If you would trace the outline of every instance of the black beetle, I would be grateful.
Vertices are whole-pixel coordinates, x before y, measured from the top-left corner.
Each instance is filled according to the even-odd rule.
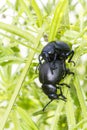
[[[66,98],[63,94],[62,92],[61,85],[66,85],[67,87],[71,87],[65,83],[59,84],[60,81],[68,74],[73,74],[73,72],[70,72],[70,70],[66,68],[65,62],[62,60],[57,60],[54,62],[55,68],[54,70],[53,68],[53,72],[52,74],[49,66],[50,64],[50,66],[54,63],[52,62],[48,62],[50,63],[46,62],[42,63],[44,64],[40,64],[39,69],[39,79],[42,84],[42,89],[45,94],[49,97],[50,100],[51,98],[51,101],[49,102],[48,103],[43,109],[43,111],[44,111],[48,104],[53,101],[55,99],[60,99],[65,101],[66,99]],[[57,89],[61,90],[60,91],[60,94],[57,94]]]
[[[43,60],[47,62],[51,62],[51,61],[55,62],[57,59],[61,60],[61,59],[65,61],[70,55],[69,61],[68,59],[68,62],[73,62],[74,64],[75,65],[74,61],[72,61],[72,58],[74,54],[74,51],[70,49],[70,48],[65,42],[59,41],[54,41],[50,42],[43,48],[41,53],[38,58],[39,60],[40,65],[42,63],[42,59]],[[51,66],[51,68],[55,68],[55,66]]]

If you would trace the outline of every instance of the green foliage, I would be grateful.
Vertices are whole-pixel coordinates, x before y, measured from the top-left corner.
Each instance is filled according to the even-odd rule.
[[[41,0],[18,0],[11,2],[10,0],[6,0],[3,2],[0,0],[0,130],[8,129],[11,130],[37,130],[41,129],[44,130],[48,129],[53,130],[81,130],[79,129],[86,130],[87,128],[87,98],[86,100],[87,94],[87,50],[87,4],[86,0],[83,1],[81,0],[76,1],[72,0],[49,0],[45,3]],[[36,68],[38,65],[38,57],[43,47],[47,42],[54,40],[59,40],[67,42],[72,49],[76,52],[73,58],[76,64],[75,68],[71,63],[66,65],[76,74],[73,76],[71,75],[66,77],[63,81],[71,86],[70,90],[66,87],[62,88],[64,94],[67,98],[67,102],[59,101],[53,101],[46,109],[44,113],[42,109],[49,100],[45,94],[41,91],[41,85],[38,80],[38,73],[36,73]]]

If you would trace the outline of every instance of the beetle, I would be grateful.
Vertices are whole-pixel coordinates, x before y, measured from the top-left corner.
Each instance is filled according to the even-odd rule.
[[[74,51],[70,49],[70,48],[67,43],[60,41],[52,41],[50,42],[42,49],[41,53],[38,57],[39,61],[39,65],[40,63],[41,65],[43,60],[49,63],[49,62],[53,61],[53,63],[51,67],[50,65],[51,71],[54,67],[55,69],[54,63],[57,59],[61,60],[61,59],[65,61],[69,56],[68,63],[72,62],[75,66],[74,60],[73,62],[72,60],[74,53]]]
[[[50,63],[46,62],[42,63],[44,64],[40,64],[39,69],[39,79],[42,84],[42,88],[43,92],[47,95],[50,100],[43,109],[43,112],[48,105],[49,104],[54,100],[56,99],[60,99],[64,101],[66,101],[66,97],[63,95],[61,87],[62,85],[66,85],[66,87],[70,88],[70,86],[65,83],[61,83],[60,85],[60,81],[68,74],[74,74],[74,73],[70,71],[70,70],[66,68],[66,65],[64,61],[62,60],[56,60],[54,63],[55,67],[55,69],[53,69],[53,73],[52,74],[49,66],[50,65],[54,64],[53,63],[53,62],[48,62]],[[57,94],[57,89],[61,90],[60,91],[60,94]]]

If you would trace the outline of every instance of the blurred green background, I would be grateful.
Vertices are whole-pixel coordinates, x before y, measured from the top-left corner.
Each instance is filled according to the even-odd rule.
[[[36,0],[0,0],[0,130],[87,130],[87,97],[86,99],[87,93],[87,33],[87,0]],[[42,109],[46,104],[49,100],[47,96],[42,92],[41,85],[38,79],[38,71],[36,74],[36,68],[38,65],[38,56],[43,48],[48,42],[54,40],[58,40],[66,42],[75,52],[73,59],[76,63],[75,68],[72,63],[66,65],[76,74],[73,76],[71,75],[66,77],[62,82],[68,83],[71,87],[70,89],[63,87],[63,93],[67,98],[67,102],[59,101],[53,101],[46,109],[43,113]]]

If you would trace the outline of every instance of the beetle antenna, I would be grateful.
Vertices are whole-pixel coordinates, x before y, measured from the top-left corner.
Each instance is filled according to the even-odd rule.
[[[46,107],[53,101],[53,99],[51,100],[46,104],[42,110],[43,111],[45,111]],[[66,102],[66,97],[62,95],[63,98],[58,98],[58,100],[62,100]]]
[[[46,107],[54,100],[50,100],[44,107],[42,110],[43,112],[46,108]]]

